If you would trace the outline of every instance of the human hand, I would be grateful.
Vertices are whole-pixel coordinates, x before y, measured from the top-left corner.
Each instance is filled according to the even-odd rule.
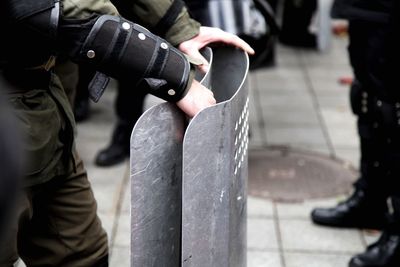
[[[176,103],[178,107],[190,117],[194,117],[197,113],[206,108],[215,104],[216,102],[212,92],[197,81],[193,80],[192,84],[188,92],[185,97],[180,100]]]
[[[215,42],[221,42],[230,45],[235,46],[242,49],[251,55],[255,53],[253,49],[244,41],[236,35],[226,32],[218,28],[208,27],[200,27],[199,34],[191,39],[181,43],[178,47],[182,52],[190,56],[203,62],[199,67],[205,73],[209,68],[207,60],[200,54],[199,50],[209,44]]]

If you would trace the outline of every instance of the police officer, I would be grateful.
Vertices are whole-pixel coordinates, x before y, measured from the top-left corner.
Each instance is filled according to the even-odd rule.
[[[153,34],[143,27],[117,16],[117,9],[107,0],[63,1],[45,0],[6,0],[0,2],[0,32],[9,38],[1,42],[0,56],[2,62],[0,74],[0,86],[7,91],[7,97],[18,119],[20,128],[25,136],[21,141],[29,162],[25,171],[24,188],[16,213],[16,221],[8,232],[8,242],[0,242],[0,266],[12,266],[19,256],[29,266],[108,266],[107,236],[96,213],[96,203],[82,162],[74,147],[74,134],[75,124],[68,100],[58,79],[52,72],[56,53],[61,51],[77,62],[91,65],[104,74],[98,74],[93,83],[91,94],[93,98],[100,98],[106,83],[105,74],[121,79],[131,80],[133,85],[139,82],[150,93],[176,103],[188,116],[193,116],[201,109],[215,103],[212,93],[193,79],[193,66],[182,53],[164,40]],[[198,57],[198,49],[213,41],[219,41],[238,46],[251,53],[252,49],[246,43],[234,36],[216,29],[199,27],[197,23],[191,20],[183,6],[178,16],[172,17],[171,25],[181,25],[169,35],[181,33],[179,43],[180,50]],[[138,20],[147,17],[150,26],[167,13],[172,1],[139,1],[133,1]]]
[[[350,263],[350,267],[389,267],[400,266],[400,94],[398,78],[399,44],[397,36],[399,32],[398,17],[398,1],[390,0],[356,0],[350,1],[336,0],[333,10],[333,16],[349,19],[349,32],[350,40],[349,51],[350,59],[354,72],[355,80],[351,88],[351,103],[353,111],[358,117],[358,128],[361,152],[360,171],[361,175],[355,184],[354,193],[347,200],[332,208],[324,209],[315,209],[312,213],[312,219],[315,223],[328,226],[384,229],[379,240],[367,248],[366,252],[353,257]],[[393,209],[388,222],[385,215],[388,211],[387,201],[390,198]]]

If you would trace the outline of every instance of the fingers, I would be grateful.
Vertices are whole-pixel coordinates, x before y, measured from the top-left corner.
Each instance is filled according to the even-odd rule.
[[[221,39],[219,41],[229,45],[235,46],[243,50],[251,55],[255,54],[255,52],[250,45],[236,35],[226,32],[221,30],[221,34],[220,34],[217,36]]]
[[[198,64],[199,69],[204,73],[206,73],[209,69],[209,63],[201,54],[198,49],[192,49],[189,55],[194,58],[197,59],[203,63],[199,65]]]
[[[195,39],[199,42],[201,47],[205,46],[210,43],[217,42],[221,42],[230,45],[235,46],[243,50],[252,55],[256,52],[251,48],[252,47],[243,40],[237,36],[233,34],[224,31],[218,28],[208,27],[201,27],[199,36]]]
[[[177,102],[177,106],[183,111],[190,117],[194,117],[197,113],[206,108],[216,104],[216,101],[214,97],[212,92],[203,86],[198,82],[194,80],[190,89],[186,96]]]
[[[237,36],[235,35],[231,35],[233,36],[229,39],[232,41],[230,44],[238,47],[242,49],[248,53],[248,54],[253,55],[255,54],[255,52],[253,48],[243,40]]]

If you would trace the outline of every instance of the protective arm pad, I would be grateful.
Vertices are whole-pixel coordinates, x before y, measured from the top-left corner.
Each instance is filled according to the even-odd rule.
[[[190,80],[191,65],[184,55],[161,38],[153,34],[146,29],[138,25],[119,17],[115,16],[104,15],[97,18],[89,33],[82,43],[76,43],[80,48],[70,49],[72,52],[72,57],[75,61],[85,63],[93,66],[99,71],[117,79],[132,81],[132,88],[140,82],[148,89],[150,93],[159,97],[165,100],[175,102],[181,99],[186,93]]]

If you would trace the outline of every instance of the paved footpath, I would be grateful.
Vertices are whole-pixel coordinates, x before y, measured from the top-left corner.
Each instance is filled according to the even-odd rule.
[[[342,159],[357,167],[358,163],[358,142],[355,126],[355,119],[350,113],[348,99],[348,88],[338,84],[338,77],[351,74],[347,58],[347,39],[336,39],[330,52],[323,54],[313,51],[298,50],[279,46],[277,52],[277,64],[275,68],[256,71],[250,74],[251,90],[251,123],[252,135],[249,150],[263,148],[270,145],[285,145],[290,147],[303,149]],[[309,219],[310,210],[316,205],[333,205],[345,196],[339,196],[328,199],[309,200],[299,203],[281,203],[249,196],[248,203],[248,267],[345,267],[352,255],[365,249],[366,245],[377,238],[377,233],[367,233],[356,230],[341,230],[324,228],[313,225]],[[107,144],[115,117],[113,113],[115,90],[111,87],[98,104],[93,104],[91,120],[78,126],[78,148],[86,165],[98,204],[99,214],[108,233],[111,250],[111,267],[129,266],[129,167],[128,162],[111,168],[96,168],[93,163],[96,152]]]

